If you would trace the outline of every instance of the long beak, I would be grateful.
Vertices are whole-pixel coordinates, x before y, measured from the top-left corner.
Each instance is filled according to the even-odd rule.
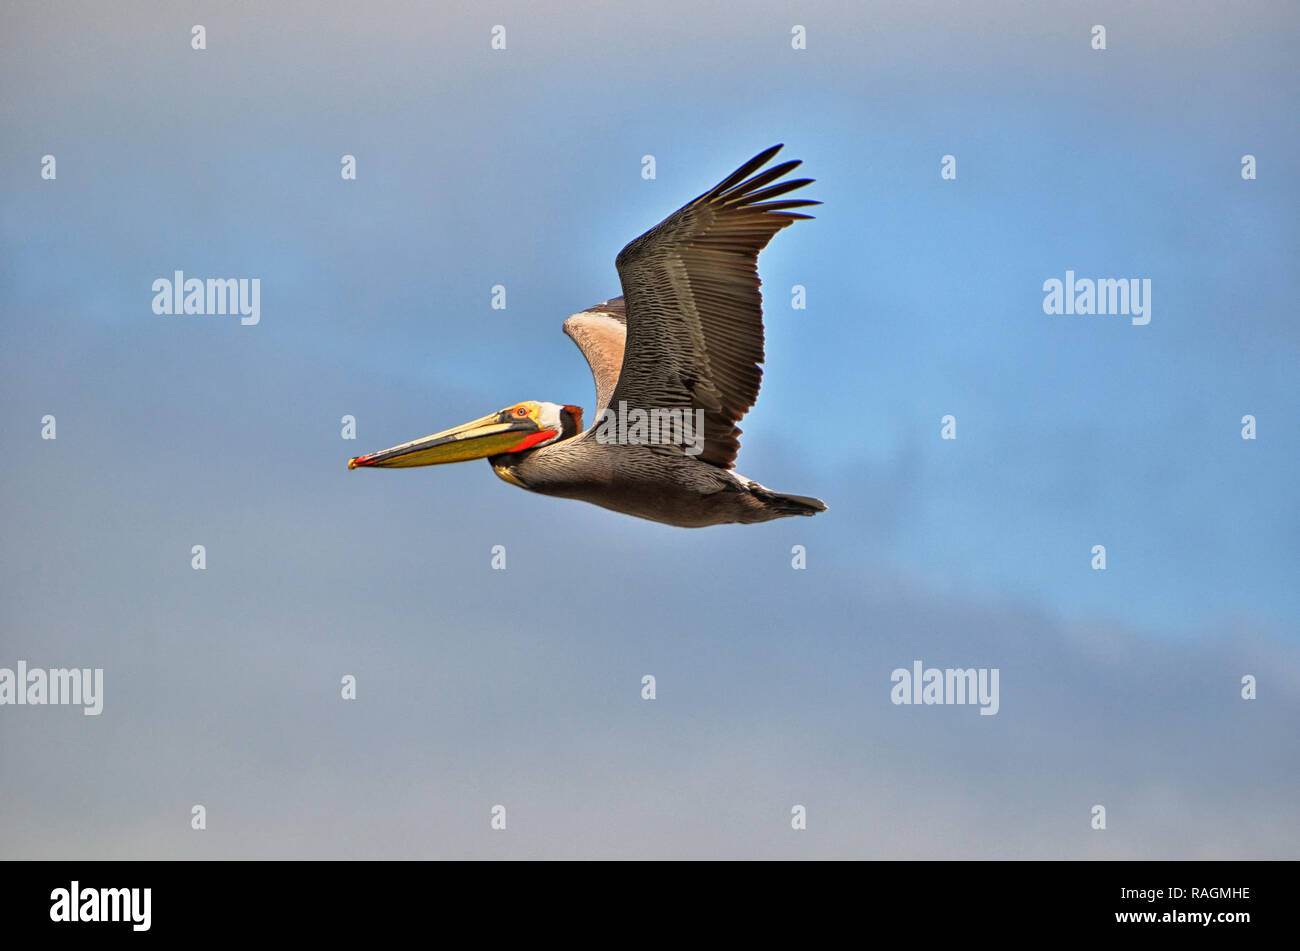
[[[348,464],[350,470],[359,467],[380,467],[385,468],[412,467],[466,461],[521,450],[538,441],[537,436],[545,431],[530,419],[502,419],[502,414],[493,414],[448,430],[384,450],[352,458]]]

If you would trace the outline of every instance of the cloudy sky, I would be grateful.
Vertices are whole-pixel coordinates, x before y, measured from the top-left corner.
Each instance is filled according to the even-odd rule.
[[[1300,356],[1296,9],[1281,3],[914,3],[757,4],[743,17],[671,0],[650,5],[319,4],[7,3],[0,12],[0,590],[0,667],[103,667],[104,710],[0,705],[0,857],[427,857],[1298,858],[1300,635],[1297,360]],[[762,257],[768,343],[763,395],[745,423],[740,470],[776,489],[826,499],[824,516],[685,531],[518,491],[481,464],[348,473],[348,459],[532,398],[595,407],[592,380],[560,321],[619,292],[612,259],[625,243],[776,141],[815,178],[816,219],[782,231]],[[261,321],[154,315],[151,283],[174,273],[261,279]],[[1151,321],[1043,314],[1043,281],[1078,276],[1151,280]],[[923,665],[1000,670],[1000,708],[893,705],[891,671]],[[791,830],[793,805],[807,807],[808,829]],[[356,156],[357,180],[341,179],[341,156]],[[506,831],[489,827],[495,804],[507,807]],[[792,286],[807,287],[807,309],[791,309]],[[193,24],[206,26],[206,50],[191,49]]]

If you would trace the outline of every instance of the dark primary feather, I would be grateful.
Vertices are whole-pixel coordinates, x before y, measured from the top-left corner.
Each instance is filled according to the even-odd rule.
[[[625,400],[629,407],[705,409],[705,447],[698,460],[730,469],[739,449],[737,421],[753,406],[759,392],[764,343],[757,255],[780,229],[809,216],[789,210],[819,204],[810,200],[766,201],[811,183],[811,178],[774,182],[801,164],[791,160],[754,175],[783,146],[777,145],[759,154],[714,187],[626,246],[616,258],[626,309],[627,335],[621,370],[609,404]]]

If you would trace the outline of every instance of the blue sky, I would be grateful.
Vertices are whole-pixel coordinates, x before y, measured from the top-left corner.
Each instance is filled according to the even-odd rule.
[[[0,849],[15,856],[775,856],[1296,857],[1298,558],[1297,355],[1296,13],[1277,5],[1148,4],[1049,9],[1023,4],[760,5],[741,23],[691,4],[563,11],[302,4],[213,10],[15,3],[2,12],[0,430],[4,445],[0,662],[105,667],[105,714],[0,707]],[[507,487],[482,464],[349,474],[345,460],[532,398],[595,407],[591,377],[560,321],[619,290],[612,260],[622,245],[775,141],[816,179],[817,218],[781,232],[761,258],[768,342],[763,394],[745,423],[739,470],[776,489],[825,498],[826,515],[758,526],[682,531]],[[1001,669],[1001,712],[891,706],[890,670],[916,661]],[[262,323],[153,315],[151,281],[179,269],[192,276],[261,278]],[[1152,322],[1043,315],[1043,281],[1066,273],[1152,280]],[[502,801],[512,812],[505,836],[487,830],[487,808]],[[1105,833],[1088,829],[1088,808],[1101,801],[1116,819]],[[809,805],[808,833],[791,836],[791,803]],[[188,828],[196,801],[215,817],[204,834]],[[341,674],[358,677],[358,701],[338,699]],[[789,49],[791,23],[808,26],[808,50]],[[191,23],[207,25],[208,50],[189,49]],[[1108,26],[1108,50],[1089,49],[1091,24]],[[488,49],[492,24],[507,25],[508,50]],[[658,677],[659,700],[639,699],[642,674]],[[1259,700],[1237,696],[1246,673],[1260,677]],[[357,181],[339,179],[340,155],[357,156]],[[358,418],[356,442],[338,438],[343,413]],[[190,570],[191,545],[207,546],[207,571]],[[43,414],[58,417],[58,440],[39,439]],[[1093,544],[1107,545],[1107,571],[1090,570]],[[942,415],[957,416],[958,439],[939,439]],[[940,180],[942,155],[956,155],[958,179]],[[807,547],[808,570],[790,569],[791,546]],[[1241,180],[1244,153],[1257,156],[1259,179]],[[495,544],[507,546],[507,572],[488,566]],[[792,285],[807,287],[808,309],[789,308]],[[1245,413],[1258,418],[1258,439],[1239,438]],[[55,182],[38,175],[45,153],[58,160]],[[657,157],[657,179],[640,178],[642,155]],[[496,283],[509,292],[504,312],[488,306]]]

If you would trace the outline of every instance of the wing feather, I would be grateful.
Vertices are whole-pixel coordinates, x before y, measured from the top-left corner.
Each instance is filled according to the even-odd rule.
[[[723,468],[731,468],[739,448],[737,423],[753,405],[759,391],[764,350],[761,296],[756,257],[778,231],[807,216],[790,210],[820,204],[809,200],[768,201],[811,183],[812,179],[777,180],[801,164],[793,160],[758,172],[781,148],[779,144],[757,155],[715,186],[627,245],[615,260],[624,293],[626,339],[616,383],[602,407],[625,400],[629,407],[699,409],[705,410],[704,450],[697,458]]]

